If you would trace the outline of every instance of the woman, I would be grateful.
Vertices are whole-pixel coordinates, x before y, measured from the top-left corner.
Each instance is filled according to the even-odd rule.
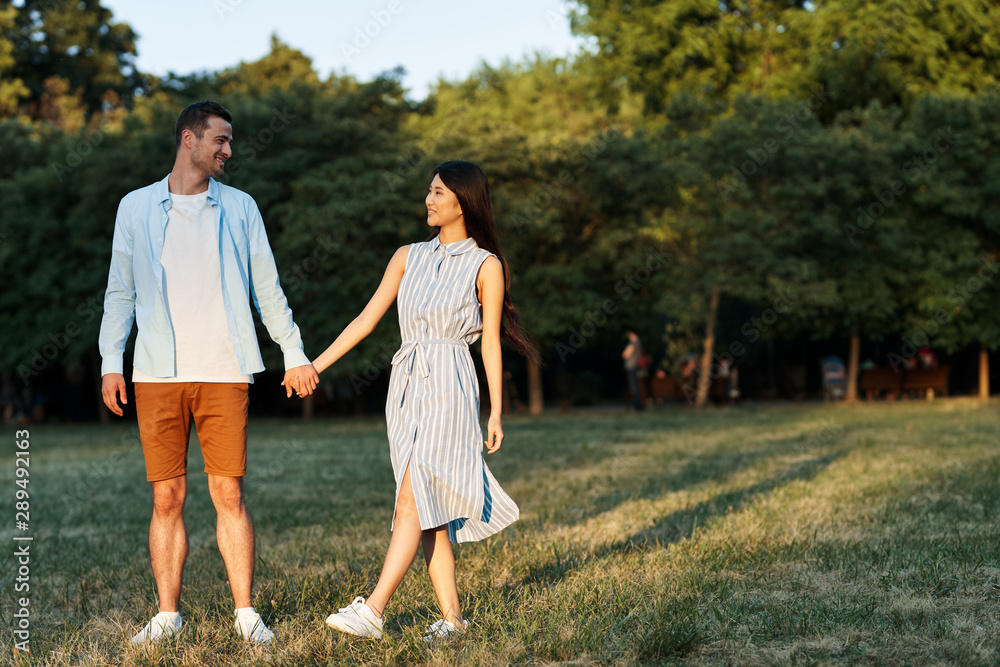
[[[537,363],[540,357],[520,327],[518,314],[509,297],[510,273],[499,247],[486,175],[476,164],[452,160],[437,167],[425,201],[429,226],[437,228],[429,241],[400,248],[393,255],[379,287],[363,311],[313,363],[320,374],[372,331],[397,296],[402,345],[394,357],[386,408],[391,457],[396,483],[396,498],[391,540],[377,585],[367,599],[360,597],[325,620],[328,626],[346,633],[381,639],[384,609],[422,544],[430,576],[443,616],[427,629],[427,639],[464,631],[469,625],[461,616],[451,542],[478,541],[506,527],[518,518],[518,507],[499,486],[483,460],[479,419],[479,386],[468,346],[482,334],[482,356],[488,384],[491,408],[486,443],[488,453],[498,451],[504,438],[501,423],[501,335],[520,352]]]

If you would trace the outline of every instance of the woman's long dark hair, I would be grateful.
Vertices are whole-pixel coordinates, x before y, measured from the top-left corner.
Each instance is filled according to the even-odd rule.
[[[465,161],[447,161],[438,166],[434,171],[448,189],[455,193],[464,217],[467,233],[475,240],[479,247],[487,250],[495,255],[502,265],[504,278],[503,314],[506,322],[501,321],[501,337],[534,364],[541,365],[541,358],[537,349],[527,336],[521,325],[519,314],[510,297],[510,274],[507,262],[500,248],[495,222],[487,176],[478,165]]]

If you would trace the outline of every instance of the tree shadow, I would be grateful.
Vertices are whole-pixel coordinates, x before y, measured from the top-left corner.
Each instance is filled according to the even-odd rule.
[[[635,484],[603,494],[587,502],[586,511],[581,514],[572,511],[579,508],[570,508],[564,512],[565,516],[552,517],[561,524],[571,526],[579,524],[612,510],[623,503],[639,499],[656,498],[665,494],[697,486],[711,480],[732,476],[750,468],[757,463],[775,456],[794,454],[802,450],[802,439],[797,436],[771,441],[768,446],[748,451],[740,451],[723,454],[711,453],[696,457],[688,461],[681,469],[671,471],[668,463],[646,468]]]
[[[546,563],[531,567],[526,575],[514,584],[508,584],[506,588],[514,589],[532,585],[549,586],[559,582],[574,570],[611,556],[653,551],[692,536],[697,525],[703,525],[716,516],[743,509],[760,497],[790,483],[812,479],[843,455],[844,451],[836,451],[790,465],[779,473],[750,486],[723,493],[693,507],[675,512],[661,518],[650,527],[620,541],[591,550],[585,547],[556,554],[555,558]]]

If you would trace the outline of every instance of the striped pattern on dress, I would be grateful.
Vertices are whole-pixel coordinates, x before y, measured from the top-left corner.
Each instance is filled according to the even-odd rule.
[[[387,427],[397,495],[408,465],[421,528],[425,530],[446,525],[451,542],[477,541],[498,532],[518,519],[518,507],[499,485],[487,466],[483,454],[483,433],[480,423],[480,388],[468,345],[478,340],[482,327],[482,310],[476,294],[476,281],[480,265],[492,254],[482,248],[471,238],[445,245],[437,239],[411,245],[397,298],[402,345],[394,357],[386,408]]]

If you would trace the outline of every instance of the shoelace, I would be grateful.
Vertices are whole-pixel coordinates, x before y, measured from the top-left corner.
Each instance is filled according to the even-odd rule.
[[[364,605],[364,598],[359,596],[355,598],[349,606],[341,608],[337,611],[340,613],[346,613],[353,610],[357,613],[356,607],[359,603]]]

